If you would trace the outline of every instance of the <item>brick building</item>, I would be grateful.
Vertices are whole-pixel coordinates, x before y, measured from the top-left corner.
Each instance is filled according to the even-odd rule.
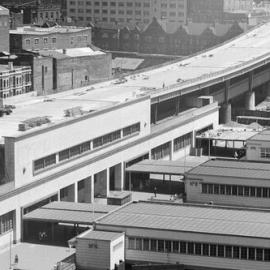
[[[150,53],[176,55],[188,55],[210,47],[234,37],[242,33],[245,29],[244,25],[239,25],[238,23],[228,24],[215,24],[189,23],[185,26],[171,27],[162,23],[155,18],[145,29],[139,26],[130,25],[126,26],[122,25],[98,23],[93,27],[93,43],[97,46],[104,49],[116,51],[129,51],[145,53]]]
[[[86,47],[91,44],[91,28],[81,28],[65,26],[58,26],[47,28],[38,27],[24,26],[10,31],[11,51],[15,53],[20,52],[24,50],[32,51],[57,49],[74,48]]]
[[[4,52],[9,52],[9,13],[8,9],[4,8],[5,7],[0,6],[0,43],[0,52],[6,51]]]

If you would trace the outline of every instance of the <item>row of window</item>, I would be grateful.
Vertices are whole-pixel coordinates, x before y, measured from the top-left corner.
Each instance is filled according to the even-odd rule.
[[[270,249],[255,247],[237,246],[227,245],[212,243],[202,243],[186,241],[177,241],[158,239],[136,238],[128,237],[128,249],[147,251],[166,253],[178,253],[188,255],[206,256],[233,259],[250,260],[263,261],[270,262]]]
[[[135,8],[136,7],[140,7],[149,8],[150,6],[150,2],[141,3],[139,2],[134,2],[136,3],[130,2],[118,2],[118,3],[113,1],[109,3],[105,1],[99,2],[101,1],[82,1],[78,1],[78,6],[84,6],[84,4],[87,6],[93,6],[91,5],[97,6],[108,7],[109,5],[113,7],[119,6],[120,7],[125,7],[123,6],[132,7],[134,3]],[[72,6],[76,5],[76,1],[71,1],[68,3]]]
[[[0,235],[13,229],[14,225],[14,211],[10,211],[12,212],[9,212],[1,216],[0,217]]]
[[[140,132],[140,123],[137,123],[124,128],[122,130],[118,130],[88,141],[69,148],[61,151],[59,153],[50,155],[34,161],[34,172],[39,171],[56,164],[57,162],[61,162],[83,154],[83,153],[88,152],[94,149],[104,146],[121,139],[121,135],[124,138]]]
[[[270,188],[264,187],[245,186],[237,185],[216,184],[212,184],[202,183],[202,193],[207,194],[215,194],[237,196],[251,197],[264,198],[270,198]]]
[[[156,160],[166,158],[164,157],[170,156],[171,152],[171,142],[168,142],[164,144],[152,149],[151,154],[152,159]],[[188,133],[175,139],[174,138],[173,145],[173,151],[176,152],[192,144],[192,132],[191,132],[189,133]]]
[[[270,148],[261,148],[261,154],[260,152],[261,158],[263,158],[270,159]]]
[[[133,15],[133,14],[141,16],[142,14],[145,16],[150,16],[150,12],[148,11],[135,10],[133,13],[133,10],[117,10],[119,11],[114,10],[110,10],[110,11],[106,9],[101,10],[97,9],[78,9],[77,12],[79,13],[83,13],[92,14],[90,13],[99,14],[106,14],[117,15],[115,14],[122,15]],[[76,9],[71,8],[69,11],[71,12],[69,13],[76,13]],[[176,13],[174,12],[172,12],[171,16],[176,16]]]

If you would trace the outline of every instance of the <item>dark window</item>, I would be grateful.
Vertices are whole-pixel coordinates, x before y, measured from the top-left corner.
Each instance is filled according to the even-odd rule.
[[[129,238],[128,241],[129,249],[135,249],[135,238]]]
[[[236,196],[237,194],[237,186],[232,186],[232,195]]]
[[[170,253],[171,251],[171,241],[165,241],[165,252]]]
[[[164,240],[158,240],[158,251],[160,252],[164,252]]]
[[[261,196],[262,198],[262,188],[258,187],[257,189],[256,187],[257,194],[256,192],[257,195],[256,196],[260,198]]]
[[[240,254],[240,250],[239,247],[235,246],[233,248],[233,258],[235,259],[239,259]]]
[[[225,257],[228,258],[232,258],[232,246],[225,246]]]
[[[151,239],[151,251],[156,251],[157,249],[157,240],[153,239]]]
[[[209,256],[209,244],[203,244],[203,255],[205,256]]]
[[[249,187],[244,187],[244,196],[249,196]]]
[[[241,247],[241,259],[247,259],[247,248],[245,247]]]
[[[209,194],[213,194],[213,184],[209,184],[208,187],[208,192]]]
[[[194,254],[194,243],[190,242],[188,242],[188,254]]]
[[[207,191],[207,184],[202,183],[202,193],[205,193],[206,195]]]
[[[210,256],[215,256],[213,257],[217,256],[216,252],[217,254],[217,249],[216,245],[211,244],[210,247]]]
[[[64,150],[60,152],[59,153],[59,161],[63,161],[64,160],[69,159],[70,155],[69,154],[69,149],[65,150]]]
[[[255,260],[255,248],[249,248],[248,257],[249,260]]]
[[[201,244],[199,243],[195,243],[195,254],[197,255],[201,255]]]
[[[173,241],[173,251],[174,253],[178,253],[179,251],[179,242],[177,241]]]
[[[138,250],[142,250],[142,239],[140,238],[136,238],[136,249]]]
[[[243,186],[238,186],[238,196],[243,196],[244,192]]]
[[[150,249],[149,239],[144,239],[143,242],[143,250],[149,251]]]
[[[214,194],[219,194],[219,185],[216,185],[215,183],[214,188]]]
[[[257,248],[256,251],[256,260],[261,261],[263,260],[263,249],[259,248]]]
[[[220,194],[223,194],[224,196],[225,192],[225,185],[220,185]]]
[[[218,257],[224,257],[225,253],[224,250],[224,246],[222,245],[218,245]]]
[[[232,190],[232,187],[230,185],[226,185],[226,195],[231,195],[232,193],[231,194]]]
[[[186,254],[186,250],[187,252],[186,247],[186,242],[182,242],[181,240],[180,245],[180,253]]]
[[[270,249],[264,249],[264,261],[270,261]]]
[[[250,187],[250,196],[254,197],[255,195],[255,187]]]
[[[268,197],[268,188],[263,188],[263,197],[266,198]]]

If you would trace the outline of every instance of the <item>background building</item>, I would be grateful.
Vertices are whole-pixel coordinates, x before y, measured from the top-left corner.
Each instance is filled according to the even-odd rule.
[[[0,37],[1,35],[0,42],[0,52],[9,52],[9,10],[1,6],[0,7]]]
[[[186,23],[187,7],[187,0],[175,0],[167,2],[159,0],[155,1],[149,0],[139,0],[135,2],[130,0],[101,1],[101,0],[96,1],[92,0],[67,0],[67,16],[72,19],[76,23],[86,25],[90,22],[96,22],[100,21],[105,22],[118,22],[122,23],[126,22],[130,22],[134,24],[140,22],[146,24],[150,23],[153,18],[164,19],[184,24]]]

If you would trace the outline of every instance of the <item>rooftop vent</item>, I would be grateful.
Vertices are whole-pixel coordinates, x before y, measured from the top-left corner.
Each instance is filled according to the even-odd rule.
[[[71,108],[64,110],[65,116],[66,117],[73,117],[83,115],[83,111],[82,111],[81,107],[75,107]]]

